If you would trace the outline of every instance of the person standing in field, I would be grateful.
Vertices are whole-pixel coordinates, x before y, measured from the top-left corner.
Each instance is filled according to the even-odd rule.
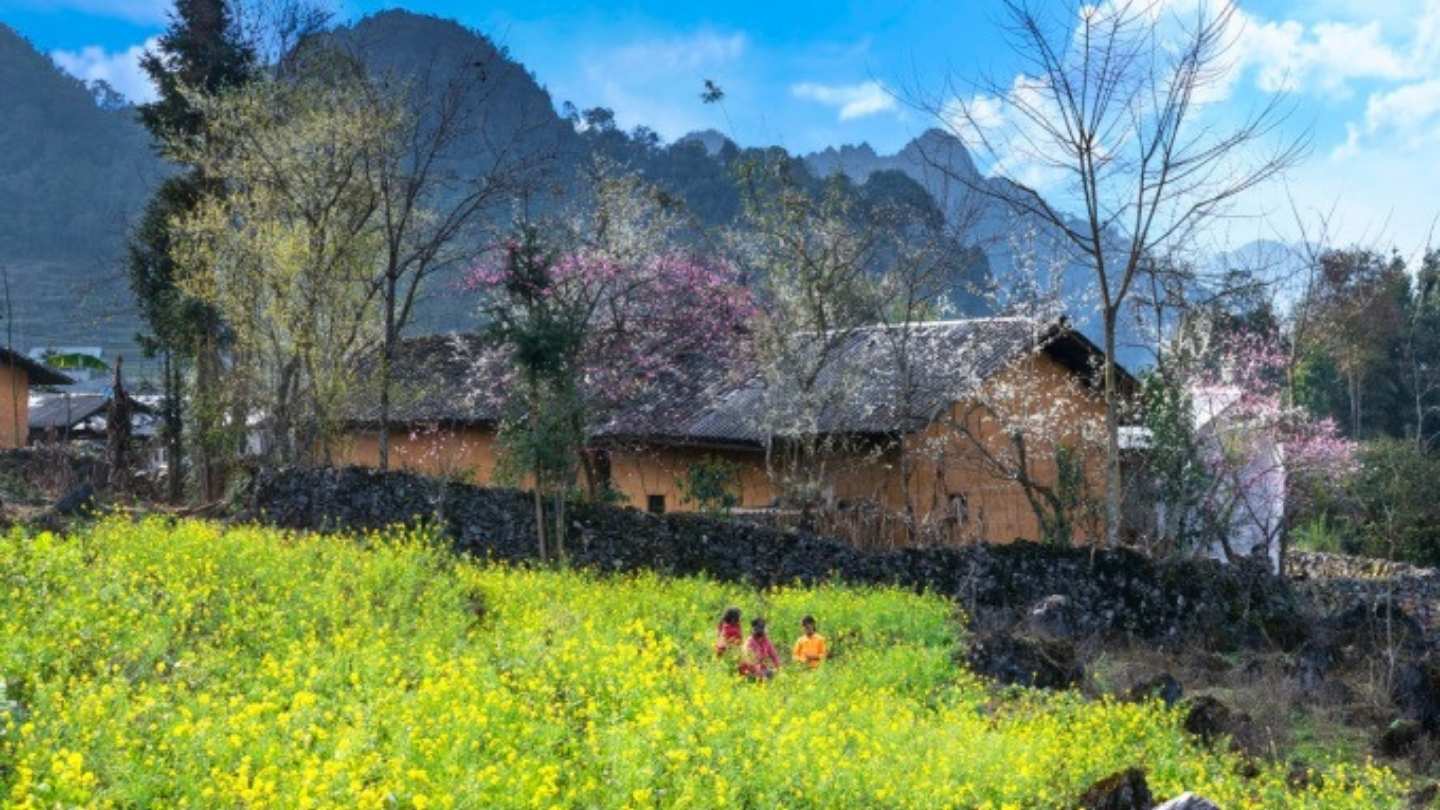
[[[751,624],[751,634],[745,645],[739,669],[741,674],[756,680],[767,680],[773,677],[781,664],[779,657],[772,643],[766,634],[766,624],[764,618],[755,618]]]
[[[802,620],[802,634],[794,644],[792,655],[794,660],[798,663],[803,663],[811,669],[817,669],[827,656],[828,652],[825,638],[817,632],[816,622],[813,616],[807,615]]]
[[[724,657],[730,649],[743,647],[744,642],[743,633],[741,627],[741,619],[742,615],[740,609],[732,606],[726,609],[717,628],[717,635],[715,647],[717,657]]]

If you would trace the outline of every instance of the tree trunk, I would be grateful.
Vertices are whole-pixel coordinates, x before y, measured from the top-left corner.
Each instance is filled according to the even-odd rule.
[[[396,281],[394,274],[387,274],[384,302],[385,316],[384,333],[380,375],[380,403],[378,449],[378,468],[382,471],[388,470],[390,434],[390,399],[394,354],[398,338],[395,325]]]
[[[164,423],[165,427],[168,497],[171,504],[179,504],[183,497],[184,489],[182,382],[180,363],[172,351],[165,351],[164,358],[165,392],[164,397]]]
[[[1360,439],[1362,428],[1362,406],[1360,382],[1360,374],[1352,372],[1350,384],[1350,392],[1352,415],[1353,438]]]
[[[557,559],[563,563],[566,559],[565,539],[566,531],[565,500],[565,493],[563,489],[556,491],[554,497],[555,501],[553,531],[555,549]]]
[[[541,561],[545,561],[548,557],[546,542],[545,521],[543,495],[539,486],[539,474],[537,469],[533,490],[533,498],[534,502],[538,553]]]
[[[899,440],[899,448],[900,456],[899,460],[901,491],[905,512],[907,546],[912,546],[916,544],[917,536],[917,512],[913,500],[910,457],[904,433]]]
[[[224,463],[220,449],[220,434],[223,422],[219,398],[216,396],[219,383],[219,353],[214,332],[205,334],[200,340],[196,356],[196,381],[194,395],[196,406],[192,409],[197,437],[195,444],[199,494],[203,502],[213,502],[222,495],[225,487]]]
[[[1115,361],[1116,341],[1115,311],[1106,309],[1104,321],[1105,357],[1104,362],[1104,393],[1106,412],[1107,455],[1106,462],[1106,545],[1113,548],[1118,544],[1121,520],[1122,488],[1120,464],[1119,429],[1118,411],[1119,405],[1117,370]]]
[[[128,490],[131,479],[132,460],[130,454],[130,448],[132,403],[123,381],[123,356],[117,358],[106,422],[107,451],[106,455],[109,469],[109,485],[113,493],[122,493]]]

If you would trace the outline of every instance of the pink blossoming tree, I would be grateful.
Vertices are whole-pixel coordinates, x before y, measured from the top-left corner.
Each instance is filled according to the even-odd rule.
[[[563,512],[563,496],[579,481],[588,497],[602,496],[605,483],[589,441],[597,432],[618,440],[657,434],[685,414],[691,399],[707,382],[742,366],[747,347],[745,324],[754,311],[750,297],[729,265],[700,258],[681,247],[674,218],[654,190],[634,179],[603,177],[597,188],[594,212],[553,231],[559,235],[548,242],[532,227],[504,246],[503,254],[469,272],[466,286],[480,298],[479,310],[491,336],[490,349],[475,361],[474,394],[499,404],[508,417],[501,429],[502,459],[515,477],[533,476],[538,500],[542,489],[554,496],[557,519]],[[544,521],[537,499],[537,520]]]
[[[1151,433],[1150,457],[1161,462],[1159,473],[1171,479],[1163,495],[1158,532],[1173,548],[1188,547],[1227,559],[1263,556],[1277,571],[1283,564],[1286,516],[1303,499],[1339,486],[1356,468],[1356,443],[1342,436],[1332,419],[1318,419],[1287,400],[1286,384],[1289,355],[1281,339],[1274,334],[1244,333],[1223,336],[1203,355],[1169,366],[1171,396],[1146,394],[1147,420]]]

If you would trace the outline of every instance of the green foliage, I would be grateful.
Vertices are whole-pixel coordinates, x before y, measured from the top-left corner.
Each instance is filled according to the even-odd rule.
[[[738,464],[721,458],[711,456],[688,467],[685,474],[677,480],[683,501],[696,505],[700,511],[711,514],[723,514],[740,504],[740,498],[738,494],[740,469]]]
[[[169,26],[159,39],[158,46],[141,59],[141,67],[156,86],[158,99],[139,107],[141,121],[162,145],[199,135],[205,127],[205,114],[194,102],[194,94],[213,95],[236,89],[253,79],[258,66],[254,51],[244,42],[230,3],[225,0],[176,0]]]
[[[516,372],[523,395],[509,400],[511,412],[500,426],[501,470],[509,480],[518,481],[533,475],[537,487],[548,492],[569,489],[585,442],[582,404],[576,385],[574,369],[584,336],[583,313],[573,311],[560,297],[552,295],[555,252],[544,242],[535,226],[521,226],[507,253],[500,280],[505,296],[486,305],[487,324],[485,333],[489,341],[505,350]]]
[[[360,356],[372,346],[380,326],[374,310],[375,275],[382,244],[377,201],[382,190],[373,170],[377,156],[390,146],[403,115],[397,103],[380,102],[350,56],[316,46],[292,53],[286,65],[294,74],[257,80],[218,95],[186,97],[204,116],[204,136],[177,147],[177,153],[225,192],[204,195],[193,209],[170,220],[181,291],[214,307],[225,323],[232,361],[224,380],[235,408],[257,409],[265,416],[266,449],[275,463],[320,457],[329,447]]]
[[[1436,497],[1435,483],[1440,480],[1440,454],[1424,451],[1410,441],[1379,440],[1366,444],[1361,454],[1360,470],[1349,487],[1345,503],[1332,507],[1337,513],[1337,527],[1343,528],[1361,552],[1368,555],[1433,566],[1440,565],[1440,498]]]
[[[1163,546],[1158,551],[1163,554],[1185,554],[1202,542],[1201,506],[1214,484],[1212,475],[1202,459],[1194,425],[1192,399],[1185,389],[1156,370],[1142,376],[1138,399],[1143,426],[1149,433],[1149,443],[1144,456],[1143,476],[1132,484],[1140,489],[1142,502],[1165,505],[1165,520],[1157,531]]]
[[[1320,258],[1319,278],[1312,295],[1298,306],[1308,315],[1300,346],[1301,363],[1296,374],[1296,399],[1318,416],[1332,416],[1351,438],[1413,437],[1417,431],[1433,435],[1440,412],[1440,306],[1424,268],[1436,266],[1436,254],[1427,256],[1419,273],[1412,277],[1400,256],[1355,248],[1326,251]]]
[[[1337,553],[1345,553],[1344,535],[1334,519],[1326,514],[1322,513],[1295,528],[1291,535],[1291,544],[1293,548],[1306,551]]]
[[[1101,524],[1103,504],[1092,492],[1087,468],[1088,458],[1084,451],[1067,444],[1060,444],[1055,448],[1054,459],[1057,473],[1053,508],[1041,516],[1043,538],[1044,542],[1061,547],[1074,546],[1077,529],[1085,528],[1093,538]]]
[[[110,370],[110,366],[101,359],[90,354],[74,352],[68,353],[48,352],[43,355],[43,362],[53,368],[60,369],[79,369],[102,372]]]
[[[1351,809],[1400,806],[1405,787],[1394,773],[1370,764],[1312,760],[1318,777],[1291,784],[1289,763],[1249,764],[1223,746],[1203,747],[1180,729],[1181,715],[1158,704],[1091,701],[1074,692],[997,693],[951,662],[960,639],[947,601],[902,590],[828,586],[757,591],[711,581],[492,567],[455,559],[417,531],[326,538],[184,521],[115,519],[68,538],[14,529],[0,537],[0,701],[0,801],[9,806],[526,808],[535,807],[1049,808],[1071,806],[1085,786],[1123,767],[1142,766],[1157,796],[1192,790],[1228,808]],[[817,672],[786,665],[769,684],[746,683],[712,651],[716,618],[729,604],[768,619],[777,646],[786,651],[804,614],[816,615],[833,655]]]

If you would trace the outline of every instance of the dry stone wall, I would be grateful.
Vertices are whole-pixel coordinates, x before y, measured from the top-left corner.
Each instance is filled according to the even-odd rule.
[[[608,572],[649,569],[672,575],[702,575],[763,586],[834,579],[857,584],[892,584],[946,595],[972,611],[1025,617],[1034,604],[1056,595],[1066,598],[1068,631],[1076,635],[1121,635],[1158,642],[1200,641],[1219,646],[1264,642],[1298,645],[1304,622],[1286,585],[1255,566],[1225,566],[1202,560],[1160,565],[1132,551],[1048,547],[1032,543],[862,551],[830,538],[698,515],[654,515],[629,509],[579,504],[568,511],[567,548],[572,564]],[[478,557],[517,563],[535,559],[533,500],[519,491],[476,487],[403,473],[354,468],[264,472],[252,483],[245,518],[283,527],[308,530],[354,530],[426,522],[445,535],[458,551]]]

